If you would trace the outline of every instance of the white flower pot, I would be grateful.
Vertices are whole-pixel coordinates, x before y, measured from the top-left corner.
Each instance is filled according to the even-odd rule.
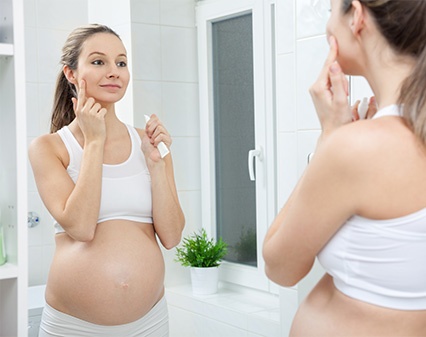
[[[191,267],[190,269],[191,275],[192,291],[194,295],[208,295],[213,294],[217,292],[218,284],[218,271],[219,273],[218,267],[206,267],[208,268]]]

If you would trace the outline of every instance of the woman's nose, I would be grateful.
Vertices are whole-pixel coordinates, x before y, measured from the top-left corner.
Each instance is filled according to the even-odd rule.
[[[118,78],[119,76],[118,66],[114,64],[115,65],[110,66],[110,68],[108,70],[107,77],[110,78]]]

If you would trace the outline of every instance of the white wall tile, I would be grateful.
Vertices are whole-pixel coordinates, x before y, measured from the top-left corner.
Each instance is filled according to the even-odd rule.
[[[195,27],[195,4],[194,0],[160,0],[161,16],[160,21],[162,25],[166,25],[182,27]]]
[[[133,62],[133,80],[152,80],[156,81],[161,80],[161,42],[160,27],[155,25],[150,25],[136,23],[132,25],[132,46],[133,54],[132,58]]]
[[[87,14],[87,0],[74,0],[71,2],[68,0],[35,0],[37,1],[36,5],[37,23],[39,27],[69,31],[79,25],[86,24],[88,19]]]
[[[296,20],[297,24],[297,37],[300,38],[318,35],[319,34],[324,34],[327,21],[329,17],[330,1],[328,0],[297,0],[297,16]]]
[[[276,63],[276,71],[277,91],[276,98],[277,120],[277,132],[292,131],[296,131],[296,73],[295,54],[291,53],[277,56]]]
[[[296,58],[297,80],[297,104],[296,108],[297,122],[298,129],[318,129],[320,126],[311,97],[309,93],[309,88],[316,80],[324,63],[325,58],[328,52],[328,45],[324,36],[310,39],[297,41],[297,54]]]
[[[81,0],[87,3],[87,16],[85,19],[86,22],[95,23],[105,24],[109,26],[115,30],[115,27],[120,25],[129,23],[130,19],[130,0],[120,0],[120,2],[113,0]]]
[[[247,330],[256,333],[260,334],[264,336],[280,336],[280,324],[276,324],[279,319],[280,315],[279,309],[275,309],[277,310],[271,310],[260,312],[250,315],[248,321]]]
[[[36,0],[25,0],[23,1],[24,5],[24,14],[25,26],[28,27],[36,27],[37,23],[37,16],[33,14],[36,13]]]
[[[200,334],[197,334],[195,323],[196,317],[191,313],[185,310],[169,305],[168,308],[169,313],[169,317],[170,337],[183,337],[181,336],[190,337],[196,337]]]
[[[39,104],[39,100],[38,87],[37,83],[31,83],[27,82],[26,89],[27,115],[26,113],[27,118],[26,122],[27,126],[27,137],[36,137],[41,134],[40,125],[39,120],[40,122],[40,117],[38,108]]]
[[[277,1],[276,8],[276,19],[275,23],[276,35],[276,51],[277,55],[293,52],[295,51],[295,0],[283,0]]]
[[[199,127],[200,129],[198,98],[198,85],[195,83],[163,82],[162,85],[162,96],[163,118],[164,122],[167,123],[168,130],[172,136],[195,137],[199,137]]]
[[[260,335],[249,332],[247,333],[247,337],[264,337],[264,335]],[[284,336],[283,334],[282,336]]]
[[[295,133],[279,133],[277,137],[277,207],[279,211],[288,199],[296,184],[298,179],[297,154],[298,153],[297,140],[297,134]]]
[[[227,337],[247,337],[247,330],[239,329],[234,327],[203,316],[194,314],[184,310],[177,308],[173,306],[169,306],[170,330],[170,337],[196,337],[200,336],[207,337],[216,337],[220,336]]]
[[[175,137],[172,146],[172,152],[177,154],[173,155],[175,175],[176,184],[179,191],[192,191],[197,190],[198,192],[201,188],[200,161],[200,147],[199,138],[195,137]]]
[[[134,81],[134,126],[142,128],[146,127],[145,126],[145,122],[144,115],[149,115],[155,114],[163,121],[165,126],[170,133],[170,125],[163,119],[161,99],[162,99],[162,87],[161,82],[151,81]]]
[[[45,277],[43,268],[39,267],[43,265],[42,250],[43,252],[42,246],[30,246],[28,249],[28,283],[30,286],[43,284]]]
[[[196,29],[194,28],[181,28],[162,26],[161,29],[161,43],[162,49],[161,53],[162,67],[162,79],[165,81],[192,82],[194,83],[198,82],[197,67]]]
[[[61,69],[60,63],[61,51],[62,47],[65,42],[69,32],[53,29],[38,28],[37,37],[37,48],[38,78],[40,82],[49,82],[56,81],[57,75]]]
[[[131,21],[134,23],[156,24],[160,24],[160,0],[130,0],[131,17]]]
[[[37,33],[37,28],[32,26],[26,26],[25,31],[25,52],[26,82],[38,82],[38,61],[37,54],[38,56]]]

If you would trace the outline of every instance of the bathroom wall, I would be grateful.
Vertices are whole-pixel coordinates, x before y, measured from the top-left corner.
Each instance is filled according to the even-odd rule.
[[[131,55],[132,84],[130,105],[126,103],[121,109],[133,108],[133,114],[129,116],[128,111],[119,111],[128,122],[132,120],[135,126],[144,127],[143,114],[158,114],[173,137],[172,151],[174,160],[175,176],[180,200],[186,216],[186,224],[185,234],[190,233],[201,226],[199,136],[198,96],[194,0],[161,0],[147,1],[133,0],[126,2],[114,0],[25,0],[26,22],[27,84],[28,116],[28,142],[39,135],[48,132],[54,85],[59,67],[60,50],[69,32],[78,25],[96,21],[110,25],[122,35],[125,42],[130,39],[133,45],[127,46]],[[29,286],[46,283],[48,270],[54,251],[54,235],[51,218],[41,202],[29,166],[29,210],[37,212],[40,217],[40,223],[37,227],[29,229]],[[167,265],[166,284],[171,285],[189,280],[189,271],[174,262],[174,250],[163,250]],[[129,7],[129,17],[122,21],[117,21],[117,16],[123,12],[117,11],[117,5]],[[96,5],[102,6],[103,10],[96,13]]]

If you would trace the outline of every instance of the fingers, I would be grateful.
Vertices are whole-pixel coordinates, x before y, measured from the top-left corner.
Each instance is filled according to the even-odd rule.
[[[373,97],[370,97],[368,108],[366,116],[366,119],[370,119],[376,114],[378,109],[376,101],[375,96],[371,96]]]
[[[358,111],[358,108],[361,101],[359,100],[357,100],[351,108],[351,112],[353,121],[359,120],[360,118]]]
[[[94,114],[100,114],[100,116],[105,116],[106,110],[102,108],[103,107],[92,98],[87,98],[86,93],[86,84],[85,80],[81,80],[78,89],[78,93],[77,98],[71,98],[73,104],[73,108],[76,115],[81,117],[81,114],[87,114],[85,113]]]
[[[331,92],[332,86],[330,79],[330,70],[332,66],[336,61],[337,56],[338,52],[338,48],[336,39],[332,35],[329,38],[329,52],[324,63],[324,64],[316,81],[309,89],[311,96],[315,96],[319,97],[323,95],[330,96],[328,95],[333,93]]]
[[[338,47],[336,39],[330,35],[329,41],[330,49],[325,61],[324,65],[316,82],[310,88],[310,93],[321,124],[323,132],[327,133],[347,123],[352,122],[354,114],[348,104],[348,91],[349,85],[348,80],[337,60],[338,52]]]
[[[77,116],[78,114],[82,109],[85,104],[87,99],[86,96],[86,83],[83,79],[82,81],[81,79],[79,87],[76,89],[78,90],[77,101],[74,97],[72,100],[73,102],[74,112],[75,112]]]
[[[377,104],[375,98],[375,96],[371,96],[367,103],[367,98],[364,98],[362,102],[358,99],[351,108],[351,111],[353,116],[353,120],[371,119],[376,113],[378,109]]]
[[[330,81],[331,86],[333,90],[333,100],[339,105],[347,106],[348,88],[348,82],[346,77],[342,71],[341,67],[337,61],[334,61],[330,67],[329,75]]]
[[[336,38],[335,40],[334,36],[330,36],[329,39],[329,52],[327,56],[322,69],[319,77],[324,79],[328,79],[328,76],[329,70],[331,66],[336,60],[338,52],[337,43]]]
[[[171,137],[167,130],[155,114],[154,113],[146,123],[146,125],[145,129],[148,136],[150,140],[150,142],[156,146],[161,142],[164,142],[168,147],[170,146],[172,142]]]

